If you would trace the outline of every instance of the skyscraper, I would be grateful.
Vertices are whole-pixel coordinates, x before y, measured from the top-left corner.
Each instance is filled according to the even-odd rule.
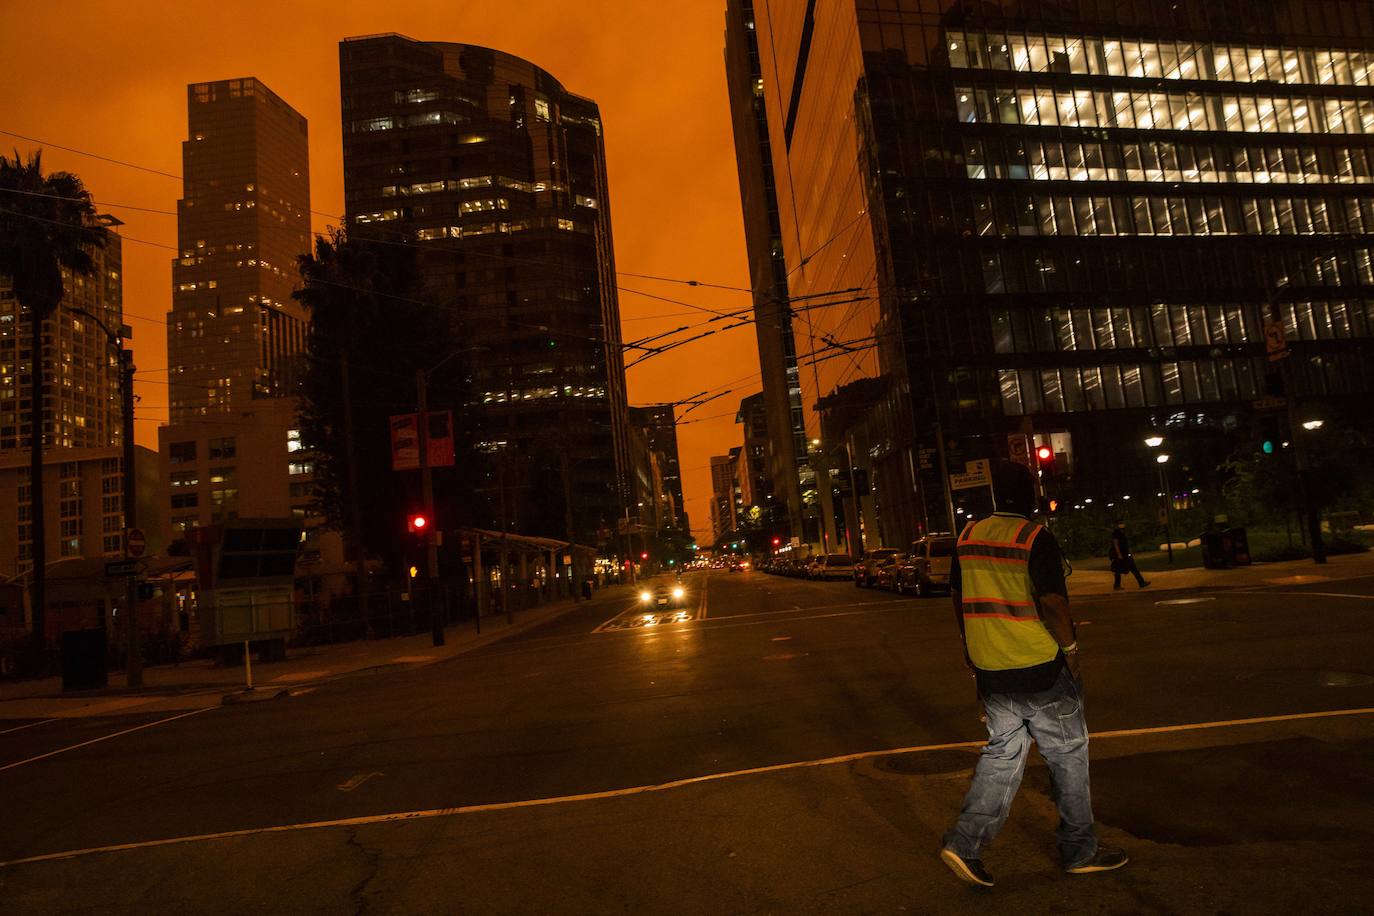
[[[168,316],[170,426],[159,429],[160,449],[168,475],[168,508],[172,532],[234,516],[279,517],[305,514],[311,496],[309,459],[299,454],[300,439],[295,430],[294,374],[305,345],[308,316],[290,296],[297,280],[296,259],[311,247],[307,120],[258,80],[244,78],[193,84],[188,87],[188,138],[183,144],[183,197],[178,206],[178,256],[173,264],[173,307]]]
[[[783,249],[763,75],[760,66],[753,0],[728,0],[726,11],[725,53],[727,84],[733,125],[747,250],[754,301],[755,328],[763,385],[763,397],[772,435],[768,438],[766,458],[780,517],[774,520],[778,533],[810,542],[819,541],[816,475],[810,461],[801,399],[802,395],[785,256]],[[818,302],[845,298],[841,295],[820,298]]]
[[[791,298],[861,286],[872,299],[808,312],[797,346],[809,428],[824,433],[825,463],[861,469],[872,486],[826,514],[827,528],[857,530],[890,543],[955,524],[948,478],[972,458],[1007,457],[1030,462],[1035,444],[1051,447],[1057,485],[1103,501],[1129,495],[1156,500],[1156,467],[1142,440],[1156,430],[1170,441],[1174,505],[1217,493],[1217,467],[1261,420],[1271,386],[1264,326],[1282,327],[1291,355],[1282,373],[1287,403],[1349,410],[1374,391],[1374,313],[1363,293],[1374,280],[1374,102],[1370,96],[1374,19],[1366,4],[1285,0],[1240,4],[890,0],[818,4],[793,0],[754,0],[762,82]]]
[[[625,394],[602,125],[596,103],[568,92],[554,77],[528,61],[488,48],[387,35],[344,40],[340,46],[347,231],[353,236],[420,246],[424,287],[435,308],[449,309],[462,340],[470,341],[467,403],[454,404],[474,426],[476,451],[487,458],[481,489],[493,498],[492,518],[474,521],[531,534],[565,536],[587,544],[625,515],[631,494]]]
[[[630,422],[643,430],[650,450],[660,456],[659,465],[663,485],[671,499],[673,508],[670,526],[687,532],[690,528],[684,506],[679,453],[674,409],[672,405],[646,407],[629,407]]]

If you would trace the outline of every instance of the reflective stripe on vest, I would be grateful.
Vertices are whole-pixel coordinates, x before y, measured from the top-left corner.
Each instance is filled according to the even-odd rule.
[[[985,519],[969,524],[960,536],[957,547],[961,577],[962,607],[966,644],[973,664],[982,670],[1003,670],[1032,667],[1053,660],[1059,652],[1058,644],[1040,619],[1028,569],[1031,546],[1043,527],[1020,516],[995,514]]]

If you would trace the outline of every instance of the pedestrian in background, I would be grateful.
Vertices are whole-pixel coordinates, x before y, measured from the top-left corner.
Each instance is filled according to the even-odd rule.
[[[1133,575],[1140,588],[1148,587],[1150,583],[1143,578],[1132,555],[1124,521],[1119,521],[1112,532],[1109,553],[1111,569],[1114,575],[1114,590],[1122,590],[1121,577],[1126,573]]]
[[[1049,767],[1060,819],[1057,835],[1062,865],[1069,874],[1085,874],[1121,868],[1128,860],[1123,850],[1098,844],[1090,800],[1088,738],[1079,673],[1079,650],[1068,600],[1062,555],[1052,532],[1030,520],[1036,505],[1034,478],[1024,465],[999,461],[993,468],[995,514],[965,527],[958,540],[950,577],[955,616],[963,636],[966,662],[975,674],[989,737],[981,753],[957,822],[945,836],[940,858],[959,878],[969,883],[989,887],[994,881],[981,862],[981,851],[1002,829],[1021,780],[1032,739]]]

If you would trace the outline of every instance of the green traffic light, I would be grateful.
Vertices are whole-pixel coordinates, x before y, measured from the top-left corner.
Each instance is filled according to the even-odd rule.
[[[1273,440],[1265,440],[1262,444],[1262,451],[1267,455],[1272,455],[1275,450],[1275,446]]]

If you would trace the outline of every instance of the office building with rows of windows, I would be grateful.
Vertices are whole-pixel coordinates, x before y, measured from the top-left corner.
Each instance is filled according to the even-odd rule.
[[[301,450],[296,418],[295,376],[306,341],[308,314],[291,296],[297,280],[297,258],[311,249],[307,120],[256,78],[244,78],[192,84],[187,87],[188,137],[183,143],[183,196],[178,205],[178,255],[172,264],[172,306],[168,319],[170,425],[158,429],[166,482],[163,510],[173,537],[188,528],[238,517],[307,517],[312,500],[312,462]]]
[[[567,91],[553,76],[530,62],[484,47],[383,35],[344,40],[340,46],[346,221],[350,236],[418,246],[424,294],[451,313],[459,338],[472,344],[464,355],[469,392],[431,392],[433,406],[453,406],[473,430],[477,460],[465,463],[493,504],[490,518],[473,521],[526,534],[558,536],[593,545],[622,519],[634,501],[602,122],[597,104]]]
[[[850,488],[827,516],[837,539],[902,542],[913,533],[953,528],[958,505],[945,482],[970,459],[1029,456],[1035,444],[1052,446],[1056,486],[1105,499],[1155,492],[1154,461],[1142,441],[1154,432],[1168,439],[1177,500],[1216,491],[1218,466],[1249,438],[1268,396],[1265,326],[1280,324],[1290,350],[1286,398],[1304,410],[1350,412],[1374,387],[1374,7],[1345,0],[1271,0],[1244,4],[989,0],[754,0],[790,293],[794,296],[860,285],[872,300],[808,313],[797,343],[810,429],[823,434],[828,473],[856,467],[872,486]]]

